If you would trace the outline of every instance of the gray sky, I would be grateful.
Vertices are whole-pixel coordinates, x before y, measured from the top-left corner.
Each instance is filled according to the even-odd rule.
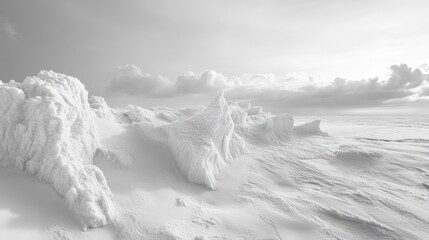
[[[362,0],[358,1],[346,0],[253,1],[249,0],[235,1],[182,0],[170,1],[161,0],[153,1],[131,0],[114,1],[102,0],[78,0],[74,1],[54,0],[1,0],[0,6],[0,79],[6,81],[10,79],[21,80],[26,76],[35,74],[43,69],[49,69],[77,77],[85,84],[91,93],[103,95],[112,82],[120,80],[123,73],[118,67],[132,64],[147,77],[138,78],[150,82],[136,85],[146,88],[153,81],[159,80],[166,85],[174,84],[179,76],[188,71],[195,72],[193,77],[186,73],[178,88],[188,93],[207,89],[207,82],[198,82],[197,87],[191,89],[185,86],[195,85],[193,81],[211,79],[212,75],[199,78],[199,73],[212,69],[221,74],[227,81],[214,77],[217,89],[230,87],[233,76],[252,79],[259,73],[284,79],[291,74],[314,76],[318,83],[332,81],[337,77],[354,80],[359,80],[377,77],[381,80],[390,79],[390,66],[405,63],[413,69],[429,61],[429,19],[427,15],[429,1]],[[263,77],[258,81],[264,81],[269,89],[272,85],[272,78]],[[424,80],[420,88],[427,88]]]

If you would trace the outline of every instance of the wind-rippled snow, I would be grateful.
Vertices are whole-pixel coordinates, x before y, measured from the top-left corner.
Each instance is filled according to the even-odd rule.
[[[112,194],[112,201],[117,210],[118,218],[110,226],[82,233],[74,221],[70,220],[55,196],[39,182],[28,181],[30,177],[12,169],[0,169],[0,232],[11,239],[87,239],[341,239],[426,239],[429,234],[429,129],[429,117],[403,116],[305,116],[273,115],[247,102],[226,102],[222,99],[215,100],[216,106],[206,114],[204,108],[173,109],[164,107],[147,109],[131,106],[124,109],[110,109],[102,98],[90,98],[90,104],[94,112],[95,130],[103,149],[98,150],[94,163],[103,173]],[[233,134],[242,139],[247,150],[223,162],[209,182],[195,181],[209,186],[216,181],[216,190],[188,181],[187,170],[180,168],[171,138],[160,126],[176,126],[180,130],[187,129],[197,136],[201,129],[204,142],[214,144],[205,153],[217,152],[224,159],[229,150],[225,147]],[[192,142],[192,135],[186,134],[191,139],[188,145],[183,142],[181,151],[186,151],[193,163],[204,160],[193,155],[206,145]],[[205,117],[197,122],[198,128],[188,119]],[[230,126],[219,133],[223,123]],[[185,147],[195,148],[197,151],[188,151]],[[184,137],[178,137],[172,141],[180,141]],[[27,200],[22,196],[33,195]],[[187,157],[181,157],[180,161],[186,161]],[[46,219],[42,224],[38,219]],[[187,124],[194,130],[189,130]]]

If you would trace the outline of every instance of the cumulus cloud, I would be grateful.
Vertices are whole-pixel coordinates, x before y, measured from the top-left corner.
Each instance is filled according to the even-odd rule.
[[[200,73],[197,75],[192,72],[188,72],[178,77],[177,81],[175,85],[177,92],[182,93],[196,93],[207,92],[216,90],[220,90],[240,85],[240,78],[228,78],[221,74],[211,70]]]
[[[228,95],[234,98],[255,98],[260,101],[269,102],[287,107],[356,107],[375,106],[392,101],[397,100],[408,101],[407,97],[417,96],[420,88],[424,82],[428,81],[428,75],[423,73],[418,69],[413,69],[404,64],[390,66],[391,73],[389,78],[385,80],[381,80],[377,78],[356,81],[341,78],[337,78],[331,83],[327,85],[318,86],[310,84],[302,87],[296,91],[292,90],[275,88],[255,89],[235,89]]]
[[[318,81],[315,81],[315,77],[304,73],[296,73],[279,76],[272,74],[244,74],[239,77],[228,77],[211,70],[198,74],[188,72],[180,76],[173,82],[164,77],[143,73],[141,69],[132,65],[120,69],[119,77],[113,80],[110,85],[110,89],[114,91],[120,91],[131,94],[162,94],[166,96],[175,96],[179,94],[204,93],[224,90],[230,99],[249,99],[261,103],[268,103],[286,108],[315,108],[319,107],[328,108],[340,108],[349,107],[354,108],[379,106],[384,104],[415,101],[422,97],[429,95],[429,74],[421,70],[412,68],[404,64],[390,66],[390,76],[386,79],[377,78],[358,80],[350,80],[338,77],[329,83],[322,84]]]
[[[157,75],[153,75],[143,72],[139,67],[132,65],[127,65],[119,68],[115,78],[110,82],[108,89],[112,92],[119,92],[134,95],[149,94],[153,95],[160,94],[165,94],[172,91],[173,83],[167,78],[163,76]]]
[[[134,65],[128,65],[119,68],[115,78],[109,83],[108,90],[111,92],[118,92],[132,95],[173,96],[178,94],[201,93],[224,90],[230,88],[240,85],[240,78],[230,78],[211,70],[196,74],[192,72],[187,72],[179,76],[175,82],[171,81],[166,77],[158,75],[153,75],[143,72],[142,69]]]
[[[115,77],[110,83],[108,88],[110,92],[117,92],[135,95],[157,95],[172,96],[180,94],[189,94],[204,93],[216,91],[236,89],[241,88],[264,88],[268,87],[279,88],[293,88],[293,86],[301,86],[305,83],[310,83],[315,77],[304,73],[289,73],[282,76],[277,76],[273,74],[244,74],[239,77],[229,77],[211,70],[205,71],[198,74],[190,71],[183,74],[178,77],[175,82],[171,81],[166,77],[158,75],[153,75],[142,71],[142,69],[134,65],[127,65],[123,67],[119,67]]]

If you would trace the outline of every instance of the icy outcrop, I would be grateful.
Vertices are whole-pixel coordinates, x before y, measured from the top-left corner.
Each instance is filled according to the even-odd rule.
[[[127,118],[128,118],[130,122],[155,122],[156,120],[156,114],[155,112],[148,109],[147,109],[132,105],[129,105],[126,109],[124,113]]]
[[[110,120],[114,118],[113,115],[112,110],[107,104],[104,99],[104,98],[97,96],[93,96],[89,98],[88,101],[92,110],[96,113],[97,117],[104,119]]]
[[[277,116],[275,115],[263,114],[257,116],[251,117],[247,125],[239,125],[237,131],[241,135],[254,142],[260,143],[273,144],[281,144],[283,141],[291,139],[293,135],[293,130],[294,118],[291,116],[286,114]]]
[[[153,107],[149,109],[142,108],[137,106],[129,105],[123,112],[123,113],[129,122],[133,122],[138,123],[143,122],[155,124],[171,123],[177,120],[185,120],[194,115],[202,111],[200,107],[187,108],[179,109],[173,109],[166,107]]]
[[[246,124],[247,117],[248,115],[247,111],[243,109],[239,106],[235,105],[230,105],[231,113],[231,115],[230,113],[232,119],[235,124],[241,124],[239,125]]]
[[[164,142],[170,149],[175,159],[177,165],[190,182],[204,184],[213,189],[216,182],[215,177],[225,166],[231,160],[244,154],[247,150],[243,139],[235,133],[234,129],[235,125],[230,115],[230,109],[222,94],[211,103],[201,112],[186,120],[180,121],[176,121],[170,124],[161,126],[156,126],[145,124],[140,125],[144,134],[149,137],[157,141]]]
[[[107,224],[113,217],[113,209],[111,201],[111,194],[103,174],[100,169],[91,164],[93,157],[98,145],[93,120],[93,113],[88,102],[87,92],[82,84],[75,78],[49,71],[42,71],[37,76],[26,78],[22,84],[12,81],[8,83],[0,83],[0,167],[15,167],[35,175],[39,178],[51,184],[60,195],[65,198],[69,209],[78,221],[85,227],[99,227]]]
[[[267,119],[265,128],[274,135],[279,138],[287,138],[291,136],[293,132],[293,128],[294,120],[292,116],[284,114],[284,115],[277,116]]]
[[[293,130],[298,133],[303,134],[318,135],[322,136],[326,136],[328,134],[320,129],[320,126],[321,120],[316,120],[311,122],[310,122],[297,126],[295,126]]]
[[[267,143],[277,143],[283,140],[290,139],[293,133],[293,128],[294,120],[292,116],[284,114],[285,115],[274,116],[266,119],[264,123],[260,125],[255,129],[257,130],[254,134],[254,136],[263,141]]]
[[[255,107],[249,107],[248,112],[247,110],[248,114],[249,115],[258,115],[262,113],[262,107],[258,106],[253,106]]]

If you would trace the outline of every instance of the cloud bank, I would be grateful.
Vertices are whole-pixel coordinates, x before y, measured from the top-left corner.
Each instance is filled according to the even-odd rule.
[[[233,99],[250,99],[283,107],[297,107],[304,108],[308,107],[341,108],[349,107],[353,108],[370,107],[399,103],[409,103],[415,101],[428,101],[429,91],[429,77],[428,72],[418,68],[414,69],[405,64],[391,65],[389,78],[385,79],[374,78],[359,80],[350,80],[342,78],[337,78],[330,82],[326,83],[320,81],[315,77],[305,73],[290,73],[283,76],[277,76],[273,74],[244,74],[238,77],[229,77],[211,70],[197,74],[189,72],[183,74],[174,82],[162,76],[143,73],[141,69],[133,65],[123,67],[119,69],[117,77],[110,82],[109,89],[112,92],[136,95],[173,97],[178,95],[191,94],[200,94],[217,91],[225,91],[228,98]]]

